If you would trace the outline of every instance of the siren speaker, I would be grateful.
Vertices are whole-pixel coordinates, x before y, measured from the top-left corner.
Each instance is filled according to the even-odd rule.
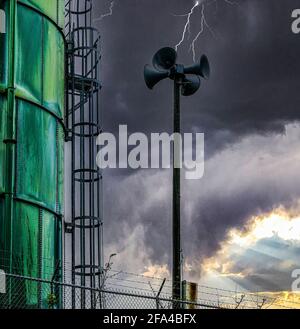
[[[153,89],[153,88],[157,83],[166,78],[169,77],[169,73],[168,71],[160,72],[154,69],[149,65],[146,65],[144,69],[144,77],[146,84],[149,89]]]
[[[201,59],[200,59],[199,63],[196,64],[185,68],[184,71],[185,74],[195,74],[202,77],[206,79],[209,79],[210,75],[210,67],[208,59],[206,56],[207,55],[202,55]]]
[[[162,71],[168,70],[172,68],[175,65],[177,57],[177,53],[174,48],[169,47],[165,47],[165,48],[160,49],[154,56],[152,61],[153,65],[157,70]]]
[[[200,87],[201,83],[200,78],[197,76],[191,76],[193,77],[185,78],[183,81],[181,92],[183,96],[188,96],[192,95],[197,92]]]

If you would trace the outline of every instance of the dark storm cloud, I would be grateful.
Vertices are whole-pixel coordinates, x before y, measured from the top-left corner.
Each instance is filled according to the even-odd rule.
[[[193,265],[193,272],[189,275],[195,279],[200,275],[202,258],[212,257],[221,246],[229,229],[243,226],[251,216],[267,213],[274,208],[284,205],[288,209],[294,205],[300,194],[299,184],[295,183],[300,179],[299,168],[300,157],[297,151],[300,136],[299,125],[286,127],[286,135],[262,137],[251,137],[212,157],[206,162],[205,177],[199,181],[183,181],[182,198],[182,213],[183,247],[185,256],[188,263]],[[125,178],[115,177],[107,177],[105,195],[106,224],[105,231],[106,241],[113,246],[111,252],[121,252],[119,263],[126,267],[127,261],[133,257],[126,248],[129,239],[134,251],[140,251],[139,262],[141,258],[148,262],[146,255],[153,263],[164,264],[170,262],[171,248],[171,196],[170,171],[155,172],[150,170],[138,172]],[[144,264],[135,264],[137,271],[143,269]],[[279,257],[283,245],[277,246]],[[143,226],[143,231],[135,231],[138,226]],[[295,257],[289,252],[285,257]],[[276,257],[276,247],[273,253]],[[277,272],[275,267],[272,272]]]
[[[187,242],[189,251],[192,247],[191,255],[195,255],[200,250],[207,256],[213,256],[214,252],[219,248],[228,230],[233,227],[242,227],[251,216],[270,212],[275,208],[283,204],[288,210],[299,197],[300,189],[295,182],[299,179],[298,170],[299,157],[298,153],[299,125],[295,127],[289,125],[285,136],[251,137],[219,154],[206,162],[206,172],[204,178],[199,182],[185,183],[183,193],[190,204],[194,210],[191,215],[190,229],[186,226],[186,235],[190,237]]]
[[[297,5],[297,1],[285,1],[261,0],[237,1],[238,5],[230,5],[224,1],[218,0],[218,8],[211,4],[206,6],[207,21],[216,32],[216,40],[207,29],[197,44],[197,54],[206,53],[211,61],[212,76],[209,82],[204,82],[202,88],[198,94],[183,101],[183,125],[185,130],[189,131],[193,128],[206,133],[212,141],[209,153],[213,153],[216,147],[235,140],[241,135],[258,132],[262,133],[282,131],[284,122],[298,119],[298,105],[300,98],[298,91],[298,79],[300,68],[297,58],[300,48],[298,36],[291,33],[291,12]],[[143,81],[143,66],[151,61],[152,54],[161,47],[167,45],[174,46],[180,39],[186,17],[175,17],[171,14],[181,14],[189,11],[194,1],[146,0],[115,0],[114,15],[99,22],[99,27],[102,32],[103,50],[102,77],[104,87],[103,91],[104,125],[107,130],[115,130],[118,124],[126,122],[131,130],[147,132],[171,130],[171,83],[164,81],[152,93],[147,89]],[[187,64],[191,62],[191,55],[188,51],[189,43],[185,42],[179,49],[179,60]],[[196,34],[200,27],[200,6],[192,18],[192,35]],[[102,1],[99,13],[107,11],[109,2]],[[220,130],[228,131],[226,138],[216,139]]]
[[[187,257],[200,259],[205,256],[210,256],[216,251],[229,228],[243,225],[249,216],[261,211],[267,211],[280,204],[287,204],[300,196],[300,189],[293,183],[298,170],[293,166],[293,153],[297,150],[296,145],[286,145],[289,161],[287,165],[280,157],[285,156],[285,149],[269,151],[268,144],[281,143],[276,136],[284,134],[285,124],[299,120],[299,82],[300,64],[298,59],[300,51],[299,36],[291,33],[291,10],[300,6],[297,0],[280,1],[268,0],[235,0],[239,5],[231,5],[219,0],[217,8],[214,3],[206,6],[207,20],[216,33],[216,38],[206,29],[197,44],[197,54],[206,53],[210,59],[212,70],[211,80],[203,82],[202,88],[196,95],[183,100],[182,121],[184,132],[194,131],[205,132],[206,140],[207,171],[203,180],[183,184],[184,239]],[[174,46],[180,39],[186,17],[175,17],[171,14],[188,13],[194,1],[180,0],[115,0],[114,14],[97,23],[102,35],[102,79],[103,83],[102,104],[105,131],[116,132],[120,124],[127,124],[129,131],[156,132],[172,130],[172,84],[165,80],[153,91],[148,91],[143,80],[143,65],[150,62],[154,52],[164,46]],[[106,243],[118,249],[125,248],[126,240],[138,225],[142,223],[144,230],[142,236],[146,247],[145,251],[153,261],[162,263],[170,260],[170,177],[167,172],[142,171],[133,175],[123,171],[123,177],[119,177],[120,171],[107,171],[105,185],[105,231]],[[263,141],[254,138],[251,145],[247,144],[227,156],[225,146],[230,151],[231,145],[242,141],[244,137],[258,134],[268,136],[264,151],[273,155],[260,161],[256,154]],[[179,60],[187,64],[192,62],[192,57],[188,50],[190,43],[186,42],[179,49]],[[200,29],[200,12],[198,7],[193,17],[191,30],[193,36]],[[94,1],[96,6],[96,17],[108,10],[110,1]],[[252,153],[255,160],[253,165],[240,168],[239,162],[247,158],[250,164]],[[275,176],[269,171],[270,160],[274,165]],[[280,170],[280,165],[289,168],[287,177],[285,170]]]

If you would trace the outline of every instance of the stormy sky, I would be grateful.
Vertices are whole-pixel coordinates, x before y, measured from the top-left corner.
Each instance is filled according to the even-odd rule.
[[[291,11],[300,6],[298,0],[253,0],[209,1],[205,2],[205,17],[208,24],[196,43],[196,53],[199,58],[203,53],[208,56],[211,67],[211,77],[209,81],[204,81],[198,93],[182,100],[182,131],[187,132],[205,132],[205,175],[201,180],[193,181],[182,180],[182,237],[185,260],[191,267],[187,277],[198,281],[202,275],[201,265],[204,260],[217,254],[230,229],[242,229],[252,216],[267,213],[281,206],[287,209],[293,208],[300,196],[299,146],[300,128],[299,122],[300,84],[300,36],[291,32]],[[94,22],[102,35],[102,59],[101,74],[103,86],[101,101],[104,130],[117,134],[119,125],[126,124],[130,133],[172,132],[172,83],[168,80],[162,81],[152,92],[146,88],[143,78],[143,66],[150,63],[153,55],[159,48],[166,46],[174,47],[180,40],[187,16],[178,16],[189,12],[194,4],[193,0],[114,0],[113,15]],[[171,170],[105,170],[104,177],[105,248],[106,259],[112,251],[119,253],[114,262],[114,268],[143,273],[151,266],[170,266],[171,256]],[[235,266],[251,270],[245,280],[235,279],[240,285],[250,289],[268,290],[287,290],[290,286],[290,271],[298,266],[295,251],[300,249],[300,241],[291,243],[274,236],[273,241],[260,241],[256,243],[273,243],[279,251],[288,244],[289,250],[284,257],[293,260],[285,270],[278,271],[278,259],[275,247],[272,255],[249,256],[250,250],[241,258],[234,257]],[[178,61],[187,65],[193,62],[192,54],[189,50],[190,44],[201,28],[201,6],[197,6],[191,19],[191,36],[178,49]],[[110,1],[95,1],[94,17],[98,18],[109,11]]]

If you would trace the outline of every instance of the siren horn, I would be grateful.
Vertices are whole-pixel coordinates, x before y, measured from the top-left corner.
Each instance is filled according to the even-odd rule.
[[[202,77],[206,79],[209,79],[210,75],[210,67],[208,59],[206,55],[202,55],[201,59],[200,59],[199,63],[193,65],[185,68],[184,71],[185,74],[195,74]]]
[[[159,72],[151,67],[150,65],[145,65],[144,72],[144,77],[146,84],[149,89],[153,89],[153,88],[157,83],[166,78],[169,76],[169,71]]]
[[[169,47],[165,47],[161,49],[154,55],[153,60],[153,62],[152,60],[153,65],[157,70],[162,71],[169,70],[175,65],[177,57],[177,53],[174,48]]]
[[[193,77],[186,78],[183,80],[181,92],[183,96],[188,96],[192,95],[197,92],[201,85],[201,82],[199,77],[197,76],[191,76]]]

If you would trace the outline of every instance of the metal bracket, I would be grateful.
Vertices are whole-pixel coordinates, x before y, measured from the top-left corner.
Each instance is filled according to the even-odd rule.
[[[73,234],[74,226],[72,223],[64,222],[64,227],[65,233],[71,234],[72,232]]]
[[[4,139],[3,142],[5,144],[17,144],[17,140],[15,139]]]

